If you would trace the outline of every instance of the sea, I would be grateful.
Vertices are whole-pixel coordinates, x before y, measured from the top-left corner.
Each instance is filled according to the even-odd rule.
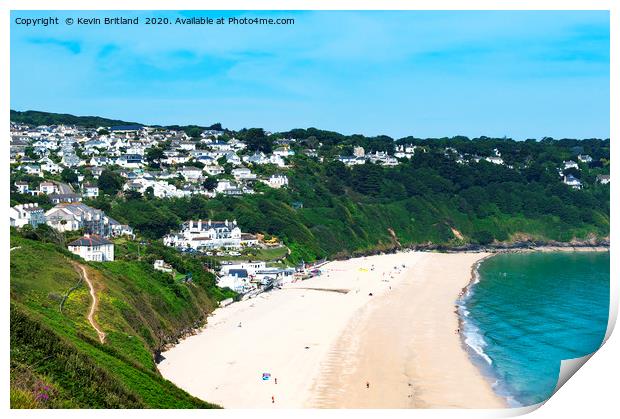
[[[504,398],[511,407],[526,406],[542,402],[551,397],[558,381],[561,361],[584,356],[597,350],[603,341],[608,321],[610,290],[610,252],[535,252],[525,253],[500,254],[483,260],[474,272],[474,279],[458,302],[462,338],[472,360],[491,382],[496,393]]]

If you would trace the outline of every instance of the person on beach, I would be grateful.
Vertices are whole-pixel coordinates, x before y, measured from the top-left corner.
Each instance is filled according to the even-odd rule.
[[[370,385],[368,381],[366,383],[366,388],[369,389]]]
[[[277,378],[274,378],[274,381],[277,386]]]
[[[272,398],[270,399],[272,399],[272,403],[275,403],[275,399],[273,395],[272,394]]]

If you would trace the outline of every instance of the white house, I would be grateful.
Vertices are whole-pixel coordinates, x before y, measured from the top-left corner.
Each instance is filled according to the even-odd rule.
[[[227,152],[229,153],[226,153],[224,157],[225,157],[227,162],[232,164],[236,166],[241,164],[241,159],[236,153],[232,152]]]
[[[485,160],[491,163],[499,165],[502,165],[504,162],[502,158],[497,156],[491,156],[489,157],[485,157],[484,161]]]
[[[110,218],[106,216],[104,212],[81,203],[60,203],[46,212],[46,223],[51,227],[61,232],[74,231],[83,228],[86,232],[100,236],[108,236],[111,234],[110,227]]]
[[[576,178],[572,175],[567,175],[569,176],[564,176],[564,178],[563,183],[567,185],[572,187],[574,189],[581,189],[582,185],[579,179]]]
[[[609,184],[610,182],[610,175],[598,175],[596,179],[600,184]]]
[[[266,268],[266,261],[246,261],[248,262],[232,263],[226,264],[222,264],[220,270],[220,275],[226,275],[232,270],[238,270],[242,269],[246,271],[250,276],[254,276],[258,270],[262,270]]]
[[[164,245],[181,248],[204,249],[227,248],[241,248],[241,231],[237,224],[236,220],[230,221],[216,221],[208,220],[204,221],[200,220],[196,221],[191,220],[184,223],[181,232],[171,234],[164,237]]]
[[[42,172],[41,167],[40,165],[30,164],[26,165],[20,166],[22,167],[20,168],[28,174],[38,176],[42,176]]]
[[[53,162],[50,158],[46,157],[45,157],[39,161],[42,170],[46,172],[53,173],[60,173],[62,170],[61,166]]]
[[[26,182],[22,181],[18,181],[14,183],[14,184],[17,189],[18,192],[22,194],[24,194],[28,193],[29,189],[29,184]]]
[[[153,266],[154,269],[160,271],[168,273],[171,273],[173,270],[172,266],[168,264],[163,260],[155,260]]]
[[[253,174],[250,169],[243,167],[241,168],[237,168],[232,170],[231,173],[237,181],[238,180],[249,180],[256,179],[256,174]]]
[[[22,204],[9,208],[10,222],[10,226],[19,228],[29,224],[34,227],[45,223],[45,217],[44,210],[34,203]]]
[[[575,162],[571,160],[564,162],[564,169],[571,169],[569,168],[579,169],[578,163]]]
[[[256,285],[251,282],[251,279],[245,269],[232,269],[222,276],[218,278],[217,286],[221,288],[229,288],[238,293],[242,294],[250,291],[256,289]]]
[[[194,180],[199,180],[202,175],[202,169],[192,166],[186,166],[179,170],[179,171],[184,178],[189,181]]]
[[[217,165],[205,165],[202,170],[211,176],[215,176],[220,174],[224,172],[224,170],[221,166]]]
[[[244,156],[243,159],[245,162],[255,164],[266,164],[270,162],[269,158],[263,153],[261,152],[256,152],[252,155],[248,156]]]
[[[95,198],[99,196],[99,189],[96,185],[88,184],[84,184],[82,188],[82,196],[88,198]]]
[[[40,192],[47,195],[57,193],[58,191],[58,187],[52,182],[42,182],[39,187]]]
[[[269,163],[274,164],[280,167],[286,167],[286,164],[284,160],[281,155],[274,154],[269,157]]]
[[[288,186],[288,179],[286,175],[272,175],[269,179],[265,180],[262,180],[263,182],[272,188],[276,188],[277,189],[283,187]]]
[[[68,244],[68,250],[88,261],[102,262],[107,261],[114,261],[114,244],[107,239],[92,235],[85,235],[85,236]]]
[[[279,147],[273,150],[273,155],[284,157],[292,156],[296,153],[294,151],[287,147]]]
[[[577,157],[580,162],[587,163],[591,163],[593,160],[591,156],[589,155],[587,155],[581,154]]]
[[[142,156],[138,154],[123,154],[116,160],[116,164],[124,168],[133,168],[133,169],[142,167]]]

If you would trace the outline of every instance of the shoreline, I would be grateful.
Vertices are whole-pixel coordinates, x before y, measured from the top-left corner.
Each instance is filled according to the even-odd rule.
[[[467,306],[468,301],[473,292],[473,287],[481,281],[481,278],[479,270],[482,263],[491,258],[501,254],[533,253],[537,250],[514,251],[502,251],[489,254],[475,262],[471,267],[470,276],[470,280],[467,285],[463,287],[455,303],[456,308],[455,312],[458,318],[459,332],[460,341],[463,349],[468,355],[472,364],[479,370],[481,374],[489,384],[495,394],[505,402],[507,408],[512,408],[521,407],[512,396],[505,394],[501,394],[498,390],[499,381],[494,375],[493,367],[489,362],[490,359],[482,347],[478,349],[482,352],[477,351],[473,344],[467,343],[471,336],[469,334],[479,336],[479,331],[475,325],[468,319],[469,313]],[[471,327],[477,330],[467,330]]]
[[[473,287],[482,280],[479,270],[483,262],[495,256],[505,254],[536,253],[547,253],[560,252],[564,253],[575,252],[581,253],[590,252],[610,252],[610,246],[540,246],[538,247],[523,249],[504,249],[493,252],[477,261],[472,267],[471,272],[471,280],[462,290],[457,301],[457,314],[459,318],[459,326],[461,341],[464,349],[471,358],[472,363],[479,369],[489,382],[495,381],[492,385],[493,390],[498,396],[505,400],[509,408],[516,408],[525,407],[509,393],[505,390],[502,394],[501,387],[503,384],[495,375],[494,367],[485,358],[490,359],[483,348],[479,348],[480,352],[466,341],[471,337],[467,335],[468,332],[479,336],[478,327],[468,317],[469,311],[467,307],[468,300],[473,292]],[[466,330],[470,326],[476,330],[470,331]]]
[[[399,408],[420,407],[461,407],[498,408],[507,406],[492,390],[491,385],[472,362],[461,341],[456,303],[462,290],[471,280],[471,271],[475,262],[492,254],[477,252],[445,253],[408,251],[332,262],[326,265],[324,275],[288,285],[283,288],[216,310],[202,329],[162,354],[164,359],[158,366],[163,376],[195,396],[230,408],[371,407]],[[270,373],[273,379],[263,381],[260,377],[262,373]],[[371,382],[369,390],[362,384]],[[337,289],[349,292],[330,292]]]
[[[408,255],[440,255],[451,256],[460,255],[481,256],[467,267],[469,274],[466,283],[459,288],[461,292],[455,292],[451,311],[456,318],[455,322],[458,333],[458,345],[469,361],[486,383],[494,396],[502,401],[502,405],[492,407],[515,407],[510,401],[509,396],[496,391],[497,382],[493,382],[493,377],[477,357],[482,356],[466,342],[465,329],[465,320],[461,311],[464,307],[466,296],[472,286],[478,282],[479,278],[478,268],[484,260],[499,254],[510,253],[548,252],[559,251],[565,252],[582,251],[609,251],[609,247],[599,246],[580,246],[576,247],[559,246],[546,246],[537,248],[505,249],[496,249],[486,252],[475,250],[457,252],[425,251],[406,251],[327,262],[327,267],[337,264],[354,264],[358,262],[378,258],[402,258]],[[300,281],[294,284],[290,284],[282,290],[276,290],[253,297],[248,304],[254,305],[253,301],[269,299],[269,294],[276,294],[286,290],[304,290],[308,293],[330,291],[329,294],[350,294],[351,289],[346,287],[339,288],[333,284],[321,285],[325,277],[316,277],[309,280]],[[164,352],[174,351],[179,345],[184,345],[188,339],[208,333],[210,326],[217,325],[217,314],[230,309],[244,302],[238,302],[227,307],[218,309],[207,316],[205,323],[166,345]],[[172,377],[164,375],[164,371],[158,366],[163,376],[197,397],[213,402],[217,402],[228,407],[273,407],[268,405],[257,406],[251,405],[237,406],[237,403],[227,405],[220,400],[215,400],[208,393],[201,394],[196,382],[188,386],[184,384],[186,377]],[[333,406],[333,402],[326,402],[316,403],[317,395],[308,395],[307,400],[297,399],[294,403],[283,406],[279,403],[277,407],[344,407],[342,406]],[[362,305],[346,315],[346,322],[340,319],[340,330],[332,333],[330,345],[333,346],[342,335],[354,316],[365,307]],[[451,407],[432,403],[426,403],[416,398],[416,403],[410,402],[406,407]],[[315,374],[312,379],[313,387],[319,373],[308,370],[309,375]],[[338,274],[337,269],[327,274],[327,278]],[[277,310],[279,302],[274,301],[272,309]],[[314,359],[315,367],[320,366],[320,360]],[[330,355],[326,352],[321,355],[326,359]],[[320,282],[318,286],[312,286],[313,281]],[[307,389],[297,389],[306,393],[311,390]],[[281,297],[275,299],[281,301]],[[167,357],[161,357],[165,361]]]

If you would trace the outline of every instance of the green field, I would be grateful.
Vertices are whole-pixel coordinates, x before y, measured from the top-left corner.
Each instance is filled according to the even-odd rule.
[[[196,326],[216,305],[218,300],[211,297],[210,286],[200,280],[185,284],[174,281],[171,275],[154,271],[148,262],[124,260],[97,264],[85,264],[59,246],[26,239],[12,233],[10,247],[20,247],[11,252],[11,408],[52,407],[57,408],[208,408],[216,406],[194,398],[160,376],[153,361],[153,353],[167,340],[173,339],[183,330]],[[79,283],[79,276],[73,265],[84,265],[100,297],[95,319],[107,335],[104,345],[98,342],[96,333],[85,318],[91,301],[86,285]]]

